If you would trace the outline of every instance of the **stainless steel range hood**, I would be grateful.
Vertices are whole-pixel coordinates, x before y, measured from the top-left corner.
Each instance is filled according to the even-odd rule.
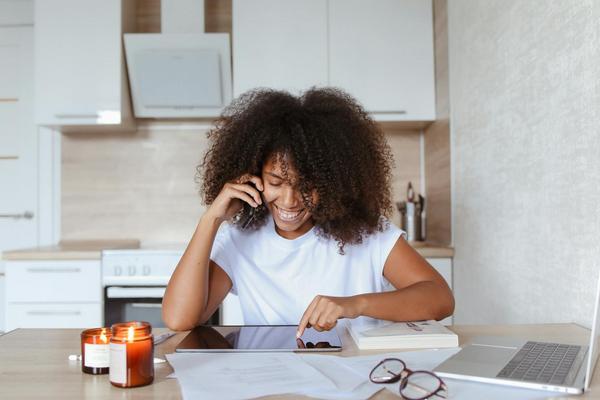
[[[134,114],[138,118],[190,118],[218,116],[224,107],[231,101],[232,91],[230,46],[229,33],[204,33],[204,0],[161,0],[161,34],[124,34],[124,40]]]

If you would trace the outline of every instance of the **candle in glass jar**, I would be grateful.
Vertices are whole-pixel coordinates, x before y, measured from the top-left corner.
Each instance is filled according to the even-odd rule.
[[[94,328],[85,330],[81,334],[82,372],[96,375],[101,374],[107,374],[109,371],[109,343],[111,335],[110,328]]]
[[[154,377],[153,350],[153,338],[151,325],[147,322],[126,322],[112,325],[112,336],[110,340],[110,373],[109,378],[112,385],[124,388],[134,387],[146,385],[152,383]]]

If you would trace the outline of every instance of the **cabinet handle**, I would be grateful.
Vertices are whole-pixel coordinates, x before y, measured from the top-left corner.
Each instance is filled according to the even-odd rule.
[[[17,102],[18,100],[18,98],[0,98],[0,102]]]
[[[51,311],[37,310],[39,311],[33,310],[35,311],[27,311],[28,316],[29,315],[81,315],[81,311],[67,311],[69,310],[63,311]]]
[[[20,219],[22,218],[27,219],[31,219],[34,217],[34,213],[30,211],[25,211],[24,213],[20,214],[0,214],[0,218],[7,218]]]
[[[28,268],[27,271],[33,273],[77,273],[81,272],[81,268],[67,268],[69,267],[61,268],[45,268],[39,267],[41,268]]]
[[[59,119],[95,119],[99,117],[99,116],[98,112],[93,114],[55,114],[55,117]]]
[[[407,114],[407,112],[406,110],[390,111],[378,111],[372,110],[368,112],[370,113],[377,114]]]
[[[136,308],[162,308],[162,304],[160,303],[131,303],[131,307]]]

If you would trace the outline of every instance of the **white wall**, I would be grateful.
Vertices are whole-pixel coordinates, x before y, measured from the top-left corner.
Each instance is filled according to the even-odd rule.
[[[452,160],[453,178],[453,243],[456,249],[455,263],[456,323],[510,323],[575,322],[589,326],[596,281],[600,267],[600,22],[600,1],[452,0],[448,2]]]

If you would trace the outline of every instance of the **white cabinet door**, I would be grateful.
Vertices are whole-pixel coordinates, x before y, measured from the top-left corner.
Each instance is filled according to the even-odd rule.
[[[294,92],[303,91],[313,86],[327,85],[327,2],[323,0],[234,0],[232,13],[233,33],[233,67],[234,97],[250,89],[258,87],[266,87]]]
[[[129,101],[124,90],[125,80],[122,50],[122,0],[45,0],[35,2],[35,97],[36,122],[41,125],[59,126],[70,125],[120,125],[130,114]]]
[[[330,85],[342,88],[357,98],[370,113],[380,120],[435,120],[435,101],[432,2],[424,0],[373,0],[366,2],[362,0],[329,0],[329,55]]]
[[[79,261],[5,261],[5,270],[7,286],[6,295],[6,302],[102,302],[102,296],[100,262],[96,260],[83,260]]]
[[[435,268],[438,273],[445,279],[449,287],[453,290],[452,267],[452,258],[426,258],[427,262]],[[453,325],[453,318],[454,317],[450,316],[441,321],[445,325]]]
[[[99,260],[71,260],[53,261],[26,260],[22,261],[5,261],[5,280],[6,292],[5,301],[7,329],[24,328],[77,328],[93,326],[100,326],[103,317],[102,307],[101,265]]]
[[[48,328],[52,329],[67,328],[85,328],[102,326],[102,303],[83,303],[79,304],[69,303],[20,303],[18,304],[11,304],[7,311],[7,330],[19,328]]]

